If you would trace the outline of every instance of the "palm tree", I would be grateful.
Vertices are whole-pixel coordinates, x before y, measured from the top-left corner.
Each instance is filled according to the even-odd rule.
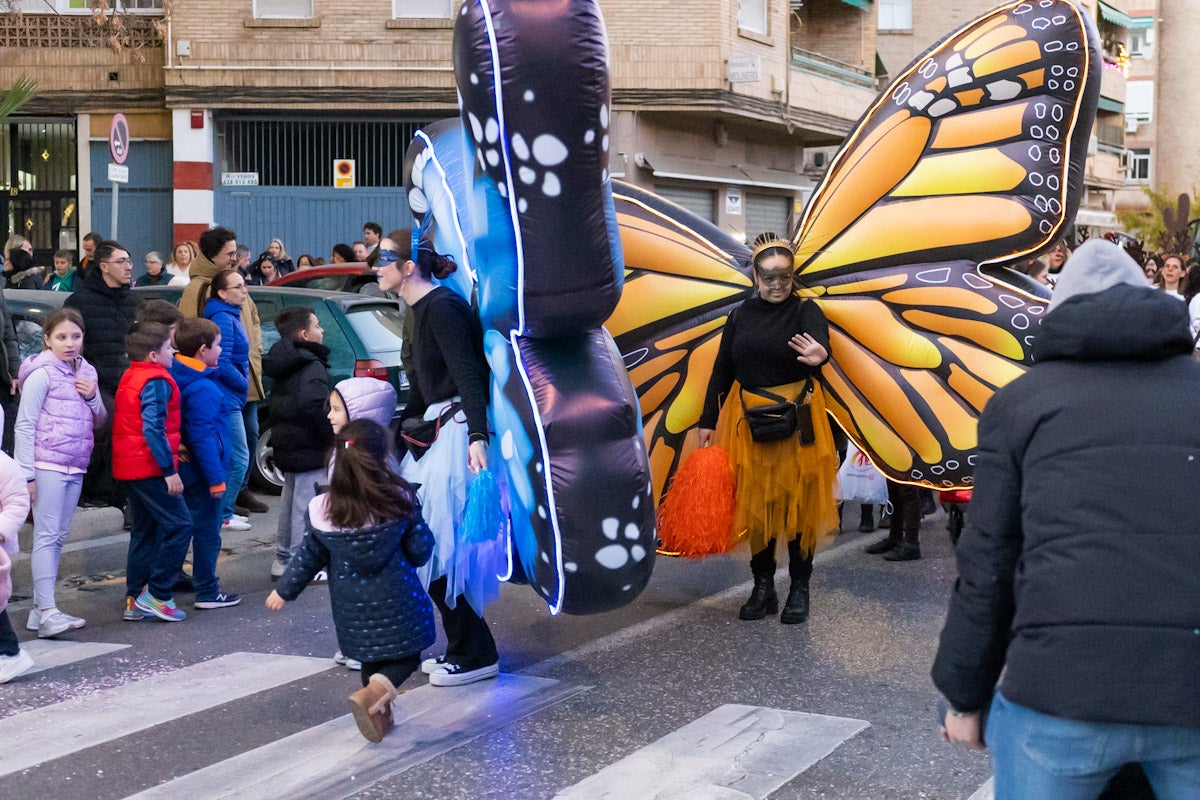
[[[16,81],[12,86],[0,95],[0,121],[5,119],[31,100],[36,95],[36,83],[32,80],[23,76]]]

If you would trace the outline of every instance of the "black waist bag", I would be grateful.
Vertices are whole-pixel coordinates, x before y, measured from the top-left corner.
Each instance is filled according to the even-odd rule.
[[[412,454],[414,460],[419,460],[428,450],[436,440],[442,426],[449,420],[463,407],[461,401],[451,404],[434,419],[429,420],[419,417],[406,418],[401,421],[397,439],[397,446]]]
[[[812,418],[810,402],[813,382],[809,379],[799,395],[791,401],[764,389],[750,389],[754,393],[777,402],[748,408],[743,395],[741,399],[745,421],[749,427],[752,440],[757,443],[766,443],[784,440],[798,433],[801,445],[812,444],[815,440],[815,431]]]

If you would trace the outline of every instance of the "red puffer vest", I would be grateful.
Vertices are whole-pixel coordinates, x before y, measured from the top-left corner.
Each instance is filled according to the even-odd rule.
[[[180,393],[176,383],[166,368],[154,362],[134,361],[122,376],[115,396],[113,422],[113,477],[119,480],[136,480],[163,476],[162,468],[155,461],[143,434],[143,422],[140,392],[151,379],[163,379],[169,382],[172,391],[168,404],[166,423],[166,435],[175,457],[175,467],[178,468],[178,454],[181,438]]]

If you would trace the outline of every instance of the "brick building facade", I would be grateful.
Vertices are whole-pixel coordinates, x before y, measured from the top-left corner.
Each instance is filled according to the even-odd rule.
[[[453,5],[447,0],[175,0],[127,0],[118,35],[97,26],[80,0],[49,0],[56,14],[41,0],[15,0],[25,13],[0,13],[0,87],[25,74],[38,80],[38,98],[7,126],[0,181],[7,187],[0,216],[33,237],[40,253],[75,241],[89,229],[106,233],[111,210],[106,136],[113,113],[124,112],[131,126],[130,182],[120,192],[121,235],[136,254],[194,236],[214,220],[234,226],[251,248],[264,249],[270,236],[282,236],[290,252],[326,255],[332,243],[357,239],[363,220],[376,220],[387,229],[409,222],[401,185],[403,150],[416,127],[456,113],[451,54]],[[613,121],[612,172],[617,177],[662,192],[737,235],[790,227],[825,161],[804,154],[840,142],[876,94],[875,7],[867,0],[679,0],[671,3],[601,0],[612,50]],[[35,138],[46,123],[61,132],[52,158],[73,160],[48,206],[26,176],[37,171]],[[333,159],[354,159],[358,178],[354,189],[333,189]]]

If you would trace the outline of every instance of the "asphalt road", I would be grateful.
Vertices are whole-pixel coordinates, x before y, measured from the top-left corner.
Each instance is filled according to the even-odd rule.
[[[826,542],[813,577],[813,617],[804,625],[738,621],[736,614],[750,587],[745,552],[698,561],[660,559],[648,589],[625,610],[589,617],[552,617],[529,587],[507,585],[488,615],[502,653],[501,679],[454,689],[429,687],[421,675],[410,678],[396,706],[397,729],[379,746],[366,745],[349,721],[346,699],[360,677],[329,660],[336,647],[325,587],[312,587],[278,615],[264,610],[276,515],[252,515],[253,530],[227,536],[220,566],[223,588],[243,595],[240,607],[193,612],[188,594],[177,598],[190,617],[182,623],[120,621],[125,542],[116,511],[91,510],[78,513],[60,573],[59,607],[88,619],[88,626],[51,643],[24,629],[30,586],[28,556],[18,561],[11,614],[22,638],[45,668],[0,687],[0,794],[5,798],[338,798],[864,798],[983,798],[990,771],[988,756],[950,748],[940,741],[934,727],[936,696],[927,677],[955,570],[941,512],[923,523],[923,560],[896,564],[860,552],[877,534],[847,533]]]

